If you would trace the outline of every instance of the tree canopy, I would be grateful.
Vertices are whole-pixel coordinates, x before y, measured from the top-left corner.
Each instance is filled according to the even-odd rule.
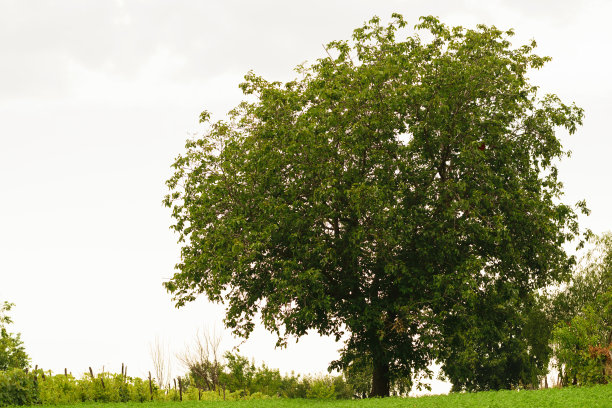
[[[376,17],[354,31],[351,41],[333,41],[326,46],[327,55],[311,65],[297,67],[298,79],[286,83],[269,81],[250,72],[240,86],[248,97],[223,120],[212,122],[203,137],[187,141],[186,150],[174,162],[175,173],[167,182],[170,191],[164,201],[172,213],[182,250],[176,273],[165,285],[179,307],[201,295],[228,305],[224,323],[238,335],[248,337],[259,317],[267,329],[277,334],[279,346],[314,329],[319,333],[347,339],[339,359],[330,366],[343,369],[361,361],[372,362],[372,396],[386,396],[399,380],[427,373],[431,360],[447,358],[453,342],[443,341],[457,319],[479,315],[481,306],[520,303],[540,288],[568,277],[574,261],[561,246],[578,235],[577,208],[563,202],[556,164],[566,154],[555,132],[560,126],[573,134],[582,120],[583,110],[552,95],[540,95],[527,78],[528,70],[541,68],[549,59],[534,54],[535,42],[513,48],[509,39],[514,33],[483,25],[470,29],[446,26],[434,17],[423,17],[415,28],[425,35],[407,34],[405,19],[396,13],[386,27]],[[209,112],[202,112],[201,122],[209,122]]]

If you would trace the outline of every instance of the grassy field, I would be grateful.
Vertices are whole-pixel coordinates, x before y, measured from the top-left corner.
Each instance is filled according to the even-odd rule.
[[[415,398],[394,398],[363,400],[300,400],[278,399],[238,401],[227,402],[221,401],[200,402],[196,401],[176,402],[130,403],[109,403],[105,404],[95,403],[89,404],[85,403],[63,407],[86,408],[201,408],[204,406],[215,408],[238,408],[245,407],[263,408],[282,407],[342,408],[346,407],[383,408],[405,407],[412,408],[544,408],[612,408],[612,384],[609,385],[579,388],[551,389],[532,391],[510,391],[486,392],[467,394],[455,394],[439,396],[427,396]]]

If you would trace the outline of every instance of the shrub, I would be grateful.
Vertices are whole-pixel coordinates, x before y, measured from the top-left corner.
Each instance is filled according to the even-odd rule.
[[[0,371],[0,406],[13,405],[31,405],[39,402],[38,382],[35,373],[27,373],[20,369],[15,369]]]
[[[332,378],[328,376],[321,376],[313,378],[310,384],[310,387],[306,393],[306,397],[310,399],[336,399],[335,386]]]
[[[560,323],[554,331],[555,351],[563,384],[583,385],[592,384],[605,384],[612,381],[612,359],[609,352],[612,347],[612,288],[605,293],[600,295],[594,303],[588,305],[568,323]]]
[[[48,375],[45,380],[40,382],[39,389],[39,396],[41,404],[73,404],[81,401],[81,395],[80,390],[73,376],[57,375],[54,376]]]

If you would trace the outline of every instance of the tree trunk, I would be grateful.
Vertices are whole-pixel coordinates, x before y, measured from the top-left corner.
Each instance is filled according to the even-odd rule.
[[[371,397],[388,397],[390,394],[389,367],[388,362],[374,361],[373,370],[372,386],[372,390]]]

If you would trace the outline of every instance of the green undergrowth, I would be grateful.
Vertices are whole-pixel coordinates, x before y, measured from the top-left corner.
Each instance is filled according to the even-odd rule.
[[[555,408],[612,408],[612,384],[588,387],[538,390],[534,391],[499,391],[472,393],[467,393],[409,398],[394,398],[359,400],[320,400],[286,399],[245,400],[233,401],[198,401],[168,402],[162,401],[139,403],[130,402],[126,403],[82,403],[70,405],[59,405],[56,407],[97,408],[127,408],[131,407],[148,408],[201,408],[206,407],[219,408],[230,407],[235,408],[248,407],[259,408],[288,407],[339,408],[343,407],[386,408],[398,407],[417,408]]]

